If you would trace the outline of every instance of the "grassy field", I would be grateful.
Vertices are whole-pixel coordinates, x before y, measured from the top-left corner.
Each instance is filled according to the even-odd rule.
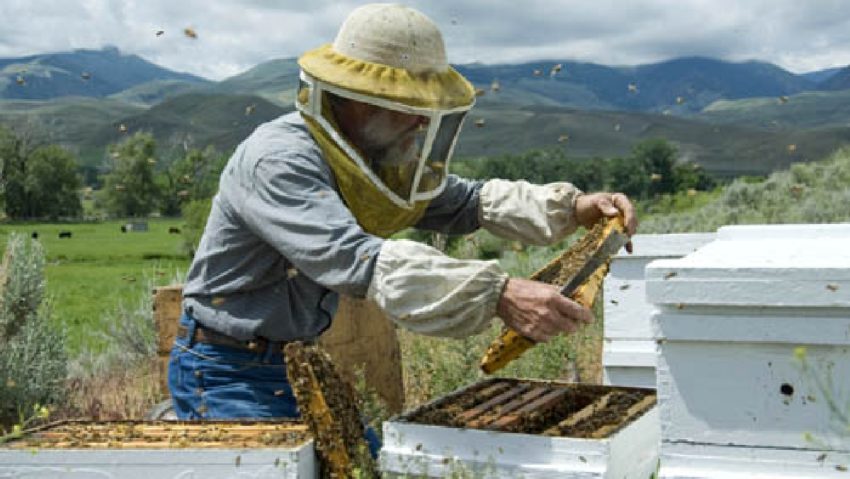
[[[105,339],[101,335],[107,321],[114,321],[121,306],[132,308],[153,286],[166,284],[181,277],[190,263],[182,248],[182,235],[168,233],[169,227],[182,228],[182,219],[150,219],[148,232],[122,233],[120,227],[123,221],[113,221],[98,223],[21,223],[0,225],[0,244],[5,245],[8,233],[16,231],[29,235],[36,231],[47,253],[46,273],[48,284],[47,291],[51,299],[54,319],[67,327],[69,352],[72,357],[83,351],[96,353],[103,348]],[[71,231],[72,238],[58,238],[59,231]]]

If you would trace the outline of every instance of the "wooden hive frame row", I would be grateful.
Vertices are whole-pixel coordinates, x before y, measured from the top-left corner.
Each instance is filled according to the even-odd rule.
[[[47,424],[31,430],[21,439],[6,445],[11,448],[124,448],[131,449],[182,448],[273,447],[284,447],[302,444],[312,438],[305,424],[293,421],[249,421],[240,422],[230,421],[132,421],[98,422],[69,420]]]
[[[442,399],[431,412],[433,417],[442,417],[441,412],[446,411],[448,425],[461,428],[482,429],[506,432],[520,432],[545,435],[599,439],[608,437],[649,410],[657,402],[653,391],[630,388],[616,388],[601,386],[504,379],[493,379],[468,390],[466,394],[473,394],[476,400],[471,401],[462,394],[453,394]],[[455,402],[464,404],[459,408],[455,406]]]

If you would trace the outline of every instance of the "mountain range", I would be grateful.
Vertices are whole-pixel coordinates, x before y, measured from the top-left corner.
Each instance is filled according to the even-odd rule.
[[[530,148],[565,148],[576,157],[623,155],[639,140],[661,135],[676,144],[685,160],[702,163],[707,170],[728,175],[765,173],[794,161],[813,159],[848,141],[846,130],[850,119],[850,66],[797,75],[769,63],[751,61],[736,63],[701,57],[688,57],[640,66],[611,66],[563,60],[536,61],[519,64],[470,64],[454,66],[479,89],[479,98],[471,114],[476,122],[468,122],[456,149],[459,157],[521,152]],[[87,166],[101,165],[106,145],[120,140],[127,132],[150,131],[156,136],[164,153],[209,144],[228,152],[257,125],[290,110],[299,72],[295,59],[280,59],[262,63],[240,74],[217,82],[170,70],[112,48],[0,59],[0,122],[37,131],[46,140],[74,149]],[[796,145],[790,155],[788,145]]]

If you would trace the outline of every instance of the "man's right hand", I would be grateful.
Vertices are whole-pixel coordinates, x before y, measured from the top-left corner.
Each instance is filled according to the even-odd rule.
[[[590,310],[560,294],[560,287],[521,278],[509,278],[497,306],[497,314],[506,325],[526,337],[537,342],[546,342],[560,333],[574,333],[580,325],[592,322],[594,318]]]

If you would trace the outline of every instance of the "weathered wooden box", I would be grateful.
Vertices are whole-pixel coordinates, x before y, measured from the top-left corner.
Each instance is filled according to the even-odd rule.
[[[647,478],[656,470],[659,439],[657,410],[654,406],[654,391],[640,388],[622,388],[540,381],[490,379],[455,392],[384,423],[384,446],[381,453],[381,467],[386,476],[445,477],[604,478]],[[558,435],[554,435],[550,422],[559,425]],[[519,414],[525,418],[523,423],[512,422]],[[614,399],[618,394],[629,401]],[[524,430],[537,432],[508,432],[514,430]],[[556,397],[562,388],[562,397]]]
[[[716,240],[682,259],[653,261],[646,269],[647,297],[656,307],[653,319],[658,350],[658,393],[661,418],[661,477],[848,477],[842,470],[850,460],[850,432],[828,404],[834,399],[846,415],[850,381],[850,224],[834,225],[741,226],[720,228]],[[825,390],[817,384],[828,379],[832,384]]]
[[[604,300],[604,334],[603,353],[604,383],[612,385],[655,388],[656,384],[656,346],[653,336],[651,321],[652,305],[647,301],[644,273],[645,267],[653,260],[678,258],[690,253],[714,239],[715,233],[697,233],[693,234],[635,235],[632,239],[634,254],[628,254],[623,250],[611,260],[610,270],[604,282],[603,296]]]
[[[209,478],[250,477],[255,478],[317,478],[319,470],[311,437],[303,424],[280,422],[130,422],[78,422],[57,423],[40,429],[19,440],[0,447],[0,478],[106,478],[137,479],[202,477]]]

